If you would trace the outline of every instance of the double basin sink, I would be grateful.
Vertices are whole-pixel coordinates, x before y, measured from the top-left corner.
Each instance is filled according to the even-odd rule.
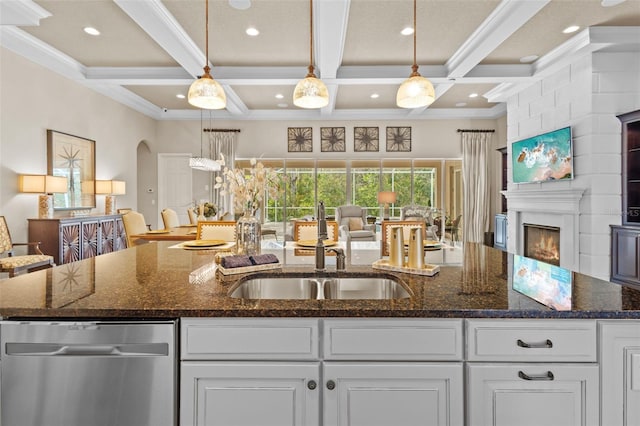
[[[389,277],[260,277],[250,278],[242,281],[229,292],[231,298],[256,299],[318,300],[371,299],[378,299],[385,300],[409,298],[410,294],[399,282]]]

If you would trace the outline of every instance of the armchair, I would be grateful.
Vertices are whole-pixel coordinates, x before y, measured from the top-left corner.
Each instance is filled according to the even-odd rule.
[[[339,226],[339,239],[349,241],[376,241],[375,224],[367,224],[366,210],[359,206],[353,205],[344,205],[336,208],[336,220]]]
[[[436,241],[439,241],[438,232],[438,226],[434,224],[433,213],[433,209],[429,207],[416,205],[410,205],[401,207],[401,221],[424,221],[426,228],[426,238]]]
[[[32,269],[40,269],[55,266],[53,257],[48,255],[43,254],[39,247],[40,242],[16,243],[12,242],[8,227],[4,216],[0,216],[0,255],[7,255],[7,257],[0,258],[0,272],[6,272],[12,277],[25,271],[29,272]],[[14,256],[13,249],[16,246],[24,246],[31,246],[37,254],[29,255],[24,255]]]

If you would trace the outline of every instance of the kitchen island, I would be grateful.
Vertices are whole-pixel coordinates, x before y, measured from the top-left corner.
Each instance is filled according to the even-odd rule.
[[[262,277],[367,277],[394,276],[408,292],[409,297],[377,300],[367,299],[288,300],[235,298],[228,296],[246,276],[225,274],[213,267],[215,251],[177,249],[175,242],[157,242],[0,281],[0,312],[5,324],[47,323],[54,327],[68,327],[71,335],[81,328],[91,335],[92,321],[147,323],[162,320],[177,320],[175,371],[180,379],[173,405],[180,408],[174,418],[166,416],[167,424],[194,425],[290,425],[294,426],[423,424],[458,425],[573,424],[611,426],[640,424],[640,389],[635,378],[640,376],[640,290],[573,273],[572,278],[572,307],[567,310],[554,310],[513,289],[514,255],[481,245],[468,243],[461,258],[455,250],[427,253],[427,259],[440,259],[438,274],[429,276],[382,271],[371,266],[379,256],[379,248],[361,243],[348,248],[346,270],[336,272],[335,259],[327,255],[327,272],[315,273],[313,253],[269,242],[262,251],[278,255],[283,267],[250,275]],[[2,379],[2,406],[23,408],[16,424],[31,413],[43,415],[39,408],[11,399],[17,383]],[[78,402],[70,400],[61,405],[71,414]],[[45,379],[34,377],[31,384]]]
[[[375,275],[388,274],[396,276],[410,292],[411,298],[388,300],[254,300],[229,298],[228,293],[243,275],[223,275],[218,272],[199,280],[194,279],[194,273],[213,262],[215,251],[175,249],[175,242],[156,242],[0,281],[0,316],[4,318],[168,318],[191,317],[358,317],[569,318],[640,318],[640,289],[625,286],[574,273],[571,310],[562,311],[554,310],[512,290],[513,255],[485,246],[473,244],[467,245],[463,258],[455,258],[453,264],[447,264],[446,252],[438,274],[429,276],[381,271],[371,268],[372,259],[380,257],[376,249],[347,249],[347,267],[345,271],[336,271],[334,259],[328,255],[326,276]],[[314,257],[270,242],[263,251],[277,254],[284,268],[268,271],[258,272],[259,276],[314,275]]]

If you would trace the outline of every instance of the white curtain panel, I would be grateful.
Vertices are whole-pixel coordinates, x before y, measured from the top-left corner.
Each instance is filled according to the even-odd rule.
[[[490,226],[490,197],[489,150],[493,133],[485,132],[462,132],[463,171],[464,198],[463,203],[462,242],[475,242],[482,243],[484,239],[484,232],[488,231]]]
[[[221,154],[224,156],[225,166],[230,169],[234,169],[235,153],[235,147],[237,143],[238,132],[233,130],[227,130],[223,131],[215,131],[209,132],[209,144],[213,160],[221,160]],[[220,193],[221,189],[213,189],[217,175],[224,178],[222,171],[212,173],[212,182],[210,187],[213,193],[212,200],[218,208],[218,216],[228,212],[234,215],[233,201],[230,194],[223,196]]]

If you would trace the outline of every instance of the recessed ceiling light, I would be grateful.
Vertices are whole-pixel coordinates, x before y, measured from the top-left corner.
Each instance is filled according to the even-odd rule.
[[[229,0],[229,5],[235,9],[244,10],[248,9],[251,5],[251,0]]]
[[[467,105],[467,103],[465,102],[458,102],[460,103],[456,103],[455,106],[458,107],[463,107]]]
[[[478,97],[478,93],[471,93],[469,96],[469,98],[474,98]]]
[[[279,93],[275,95],[275,98],[279,99],[283,99],[284,97],[284,95],[280,93]]]
[[[567,34],[575,32],[581,27],[574,25],[566,28],[562,31],[563,33]]]
[[[93,27],[86,27],[83,29],[85,33],[95,36],[96,36],[100,35],[100,31]]]
[[[404,35],[410,35],[414,33],[414,29],[411,27],[407,27],[402,30],[401,29],[401,34]]]
[[[609,7],[617,5],[627,0],[602,0],[600,4],[604,7]]]
[[[379,98],[380,95],[378,93],[374,93],[369,96],[373,99],[375,99]]]
[[[250,36],[256,36],[260,34],[259,30],[253,27],[250,27],[245,30],[246,34]]]
[[[529,63],[533,62],[539,58],[539,56],[537,55],[527,55],[529,56],[524,56],[519,59],[520,62],[523,63]]]
[[[180,99],[185,99],[185,95],[183,94],[177,94],[176,97]]]
[[[281,108],[285,108],[289,106],[288,105],[287,103],[278,103],[277,106]]]

